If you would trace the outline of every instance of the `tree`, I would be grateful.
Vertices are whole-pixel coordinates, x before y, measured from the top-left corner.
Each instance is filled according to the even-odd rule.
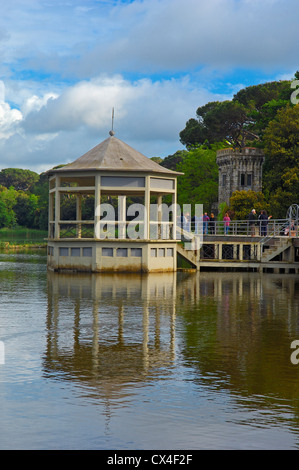
[[[177,167],[178,164],[182,161],[183,157],[187,155],[189,153],[185,150],[178,150],[178,151],[173,154],[174,155],[169,155],[163,159],[162,160],[160,164],[164,167],[172,170],[176,171]]]
[[[15,204],[13,208],[16,216],[16,221],[18,225],[30,228],[38,228],[38,205],[39,199],[37,195],[25,193],[24,191],[18,191]]]
[[[184,154],[181,162],[177,164],[177,170],[184,173],[178,180],[178,201],[179,205],[188,204],[203,204],[206,211],[210,211],[212,203],[217,201],[218,195],[218,167],[216,163],[216,153],[219,148],[223,148],[224,144],[215,144],[210,146],[203,145]]]
[[[257,192],[250,190],[246,191],[245,190],[241,191],[235,191],[232,195],[230,199],[229,208],[231,213],[235,219],[240,220],[246,220],[251,210],[254,209],[256,210],[257,214],[262,210],[266,210],[268,212],[270,208],[269,204],[266,201],[264,196],[262,192]]]
[[[160,157],[151,157],[151,161],[152,160],[157,163],[160,164],[162,164],[160,163],[164,160]]]
[[[239,91],[232,99],[221,102],[215,101],[198,108],[196,112],[197,119],[193,118],[186,122],[186,127],[180,133],[180,141],[188,148],[193,145],[203,144],[206,141],[210,143],[226,140],[234,147],[242,147],[260,142],[265,128],[268,124],[270,120],[274,118],[278,109],[287,105],[290,100],[291,90],[290,85],[291,81],[282,81],[278,82],[272,82],[248,87]]]
[[[13,208],[14,208],[17,198],[17,191],[12,187],[8,189],[4,186],[0,186],[0,228],[5,227],[12,228],[16,223],[16,216]]]
[[[264,143],[265,141],[265,154],[266,156],[264,168],[264,191],[275,210],[273,216],[281,218],[285,218],[288,207],[292,204],[299,204],[299,186],[298,182],[299,178],[299,105],[294,106],[288,105],[287,107],[280,110],[274,120],[270,122],[265,132]]]
[[[246,144],[248,140],[252,140],[258,138],[258,137],[250,128],[252,121],[250,114],[245,106],[237,101],[234,100],[230,101],[226,101],[222,102],[213,110],[208,113],[205,117],[205,124],[213,134],[215,141],[227,140],[233,147],[243,148]]]
[[[248,128],[252,120],[245,106],[237,101],[231,101],[227,100],[222,102],[211,102],[204,106],[197,109],[198,123],[194,120],[188,121],[185,129],[180,132],[180,139],[182,143],[188,147],[198,143],[202,144],[206,141],[210,143],[214,143],[225,140],[231,145],[238,147],[243,147],[249,138],[254,139],[258,137]]]
[[[8,188],[12,186],[17,190],[27,191],[31,189],[34,184],[39,180],[39,175],[31,170],[26,170],[15,168],[9,168],[3,169],[0,173],[0,185],[4,186]]]
[[[247,108],[255,109],[256,111],[260,111],[266,103],[275,100],[281,100],[290,101],[291,90],[290,86],[291,82],[287,80],[283,81],[275,81],[257,85],[247,87],[242,89],[234,95],[233,100],[238,102],[243,105]]]
[[[31,190],[32,193],[38,196],[38,206],[36,212],[36,223],[39,229],[47,230],[48,226],[48,217],[49,195],[49,184],[47,175],[44,173],[39,174],[39,180],[35,183]]]

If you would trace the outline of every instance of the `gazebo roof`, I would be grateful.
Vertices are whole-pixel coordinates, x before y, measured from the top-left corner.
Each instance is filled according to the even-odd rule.
[[[98,171],[138,172],[157,173],[172,176],[183,174],[179,172],[173,171],[158,164],[149,158],[134,149],[122,141],[117,138],[111,133],[110,137],[105,140],[71,163],[59,168],[49,170],[49,174],[58,173],[62,173],[72,171]]]

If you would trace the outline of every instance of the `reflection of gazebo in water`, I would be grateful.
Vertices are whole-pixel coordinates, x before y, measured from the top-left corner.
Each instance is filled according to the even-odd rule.
[[[100,396],[108,398],[124,394],[130,383],[143,382],[151,379],[159,368],[163,367],[164,373],[174,360],[175,332],[175,308],[176,284],[175,273],[140,275],[107,274],[102,276],[95,274],[69,274],[48,271],[48,318],[47,323],[48,333],[47,348],[44,359],[44,368],[46,373],[63,373],[67,379],[79,380],[85,385],[89,386]]]
[[[49,226],[48,249],[48,268],[55,270],[67,269],[92,272],[115,271],[151,272],[156,271],[175,271],[177,265],[176,238],[176,181],[178,173],[163,167],[135,150],[117,138],[110,131],[110,137],[73,162],[62,167],[49,170]],[[71,218],[69,213],[63,214],[64,201],[71,198],[77,202]],[[168,221],[163,223],[162,208],[166,202],[170,212]],[[86,200],[93,201],[93,207],[86,212]],[[131,200],[139,207],[130,204],[130,213],[128,213],[128,204]],[[170,199],[173,212],[169,207]],[[114,206],[109,204],[113,200]]]

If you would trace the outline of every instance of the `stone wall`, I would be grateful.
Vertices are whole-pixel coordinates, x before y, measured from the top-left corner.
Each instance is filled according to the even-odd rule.
[[[219,168],[219,179],[218,204],[225,202],[229,205],[229,200],[234,191],[239,190],[239,191],[244,190],[262,191],[262,167],[264,160],[264,152],[260,149],[247,147],[242,149],[223,149],[218,151],[216,160]]]

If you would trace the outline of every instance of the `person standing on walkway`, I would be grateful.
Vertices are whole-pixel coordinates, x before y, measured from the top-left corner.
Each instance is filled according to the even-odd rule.
[[[262,226],[263,214],[263,210],[261,210],[259,215],[257,219],[258,221],[259,233],[261,237],[262,235]]]
[[[204,234],[208,234],[208,223],[210,219],[207,214],[207,212],[205,212],[203,218],[203,232]]]
[[[229,216],[228,212],[227,212],[224,217],[223,220],[224,222],[225,234],[228,234],[230,222],[231,220]]]
[[[215,234],[215,218],[213,213],[210,214],[210,219],[209,224],[210,232],[211,234]]]
[[[249,223],[249,225],[251,236],[254,236],[255,234],[256,216],[256,212],[253,208],[248,217]]]
[[[267,235],[268,217],[265,210],[262,210],[260,216],[259,215],[260,227],[260,235],[263,237]]]

